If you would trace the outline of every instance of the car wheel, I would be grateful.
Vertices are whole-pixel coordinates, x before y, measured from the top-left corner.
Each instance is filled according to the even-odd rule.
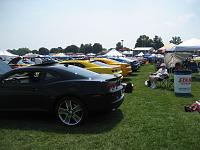
[[[56,111],[56,117],[59,121],[60,122],[65,125],[71,126],[75,126],[81,124],[85,120],[87,112],[86,109],[82,103],[78,100],[74,98],[68,97],[64,97],[66,98],[63,98],[57,103],[55,111]]]

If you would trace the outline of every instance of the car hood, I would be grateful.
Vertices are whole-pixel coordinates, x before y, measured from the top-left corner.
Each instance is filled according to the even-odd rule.
[[[0,60],[0,75],[1,75],[11,70],[12,70],[10,66],[4,62]]]

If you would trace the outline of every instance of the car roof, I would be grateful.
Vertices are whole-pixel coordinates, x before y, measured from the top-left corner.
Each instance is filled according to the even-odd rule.
[[[45,63],[43,64],[38,64],[25,67],[23,67],[15,69],[13,70],[51,70],[58,69],[59,71],[59,66],[64,66],[62,64],[54,63]]]
[[[62,64],[73,63],[79,63],[83,65],[87,68],[97,67],[102,68],[102,66],[92,63],[95,61],[91,60],[70,60],[68,61],[59,62]]]

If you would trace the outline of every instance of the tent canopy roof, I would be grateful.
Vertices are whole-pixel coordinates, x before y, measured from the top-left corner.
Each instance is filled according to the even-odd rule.
[[[132,50],[134,51],[150,51],[155,49],[152,47],[137,47]]]
[[[164,46],[158,49],[161,50],[163,51],[168,50],[175,46],[175,44],[171,43],[166,43],[168,44],[164,44]]]
[[[19,55],[15,55],[11,53],[6,50],[0,50],[0,56],[4,56],[13,57],[17,57]]]
[[[168,51],[195,51],[200,50],[200,39],[196,39],[195,38],[188,40],[183,42],[183,43],[180,44],[175,46]]]
[[[123,56],[122,53],[119,52],[115,49],[113,49],[111,50],[104,55],[107,56],[112,57],[117,56]]]

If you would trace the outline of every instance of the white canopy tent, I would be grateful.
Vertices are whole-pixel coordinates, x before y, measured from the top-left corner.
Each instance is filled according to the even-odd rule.
[[[104,56],[111,57],[119,57],[123,56],[122,53],[121,53],[115,49],[113,49],[111,50],[104,55]]]
[[[176,62],[177,63],[181,63],[187,58],[191,56],[191,53],[185,52],[177,52],[175,53],[166,53],[164,59],[165,65],[166,63],[167,68],[171,68],[175,67]]]
[[[140,52],[140,53],[135,56],[141,57],[145,54],[142,52]]]
[[[164,53],[166,52],[164,51],[168,51],[176,45],[172,43],[166,43],[168,44],[164,44],[164,46],[158,49],[159,52]]]
[[[27,57],[34,58],[39,56],[39,54],[28,53],[26,54],[22,57]]]
[[[185,41],[182,43],[173,47],[168,51],[172,52],[193,52],[199,50],[200,50],[200,39],[196,39],[195,38]]]
[[[11,53],[6,50],[0,50],[0,57],[4,60],[8,60],[14,58],[19,56],[17,55],[15,55]]]

